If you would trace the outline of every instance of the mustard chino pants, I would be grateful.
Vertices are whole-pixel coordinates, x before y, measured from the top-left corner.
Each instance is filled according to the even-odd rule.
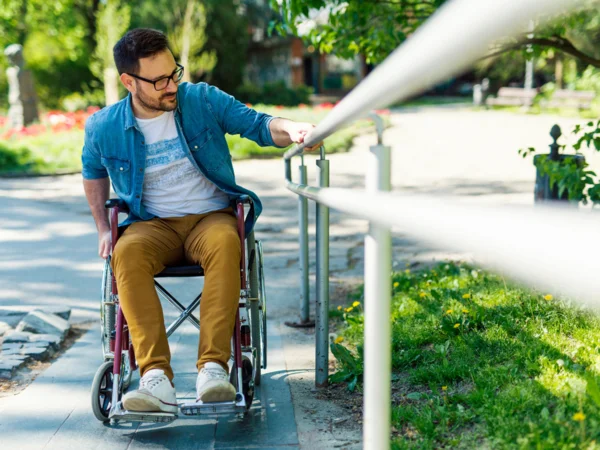
[[[112,256],[112,267],[116,278],[120,304],[128,324],[141,376],[150,369],[162,369],[171,381],[174,376],[170,363],[171,358],[162,309],[154,284],[154,275],[162,271],[166,266],[184,263],[201,265],[205,272],[204,288],[200,305],[200,336],[197,365],[199,371],[206,362],[217,362],[227,371],[231,348],[231,341],[240,291],[240,269],[241,247],[237,229],[237,220],[232,208],[203,214],[136,222],[130,225],[118,240]]]

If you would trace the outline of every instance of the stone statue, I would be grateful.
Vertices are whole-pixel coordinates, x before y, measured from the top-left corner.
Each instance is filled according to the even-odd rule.
[[[37,98],[35,91],[32,72],[24,68],[25,64],[22,45],[16,44],[12,44],[5,49],[4,54],[8,58],[10,65],[6,72],[9,84],[9,103],[8,120],[10,128],[19,128],[30,124],[38,119]]]

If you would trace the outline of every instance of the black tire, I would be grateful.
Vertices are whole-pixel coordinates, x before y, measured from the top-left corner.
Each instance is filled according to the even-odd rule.
[[[92,410],[96,418],[100,421],[105,422],[109,420],[109,415],[112,404],[113,378],[113,361],[105,361],[98,369],[92,382],[91,397]],[[122,383],[120,383],[119,401],[121,399],[122,393]]]
[[[259,309],[260,343],[260,348],[257,350],[260,355],[259,362],[259,366],[257,369],[267,369],[267,306],[266,287],[264,275],[263,254],[262,243],[256,240],[258,277],[259,293]]]
[[[251,333],[251,343],[254,350],[254,359],[255,367],[254,382],[257,387],[261,382],[261,345],[262,341],[260,333],[260,300],[250,300],[247,304],[247,309],[249,317]],[[258,241],[255,241],[253,232],[249,234],[247,241],[248,247],[248,263],[249,275],[250,297],[254,299],[259,299],[260,286],[259,285],[258,248]]]

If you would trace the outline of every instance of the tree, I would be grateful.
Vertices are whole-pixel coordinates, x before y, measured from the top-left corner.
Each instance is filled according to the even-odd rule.
[[[342,57],[349,58],[358,54],[364,55],[369,63],[378,63],[384,59],[447,1],[444,0],[271,0],[272,7],[281,13],[281,21],[273,24],[272,28],[284,33],[298,34],[299,24],[305,22],[304,29],[309,28],[305,38],[322,53],[333,53]],[[522,50],[531,44],[538,54],[547,49],[554,49],[578,59],[596,67],[600,67],[600,55],[596,43],[600,33],[599,15],[596,3],[591,2],[574,13],[565,14],[555,18],[549,26],[536,27],[534,37],[528,38],[525,33],[517,39],[508,40],[492,51],[490,56],[496,56],[509,51]],[[319,10],[327,12],[328,18],[320,23],[314,13]]]
[[[204,73],[209,72],[215,67],[217,60],[215,51],[208,51],[204,50],[205,45],[207,40],[205,31],[206,27],[206,19],[205,8],[203,4],[195,0],[189,0],[175,8],[171,19],[170,17],[171,26],[167,28],[172,30],[168,35],[169,41],[176,56],[185,68],[183,81],[191,81],[191,74],[195,74],[195,78],[201,77]]]
[[[97,44],[94,54],[94,62],[91,67],[97,77],[103,79],[106,105],[116,103],[119,99],[119,79],[112,52],[114,46],[129,27],[131,12],[129,5],[121,5],[120,0],[107,0],[100,8],[97,17],[97,28],[96,40]]]
[[[0,10],[0,50],[13,43],[21,43],[24,47],[24,53],[27,65],[34,73],[38,95],[46,107],[57,107],[62,96],[88,88],[95,78],[89,69],[90,56],[93,49],[86,40],[87,29],[83,16],[75,6],[89,0],[54,0],[50,2],[45,0],[2,0]],[[0,53],[0,106],[6,105],[7,82],[5,76],[6,60]]]

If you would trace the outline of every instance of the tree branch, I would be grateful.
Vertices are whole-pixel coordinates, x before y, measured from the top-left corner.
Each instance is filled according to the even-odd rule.
[[[497,51],[485,56],[481,59],[487,59],[498,56],[507,52],[516,50],[524,47],[528,45],[540,45],[538,46],[553,48],[571,56],[575,57],[584,62],[595,67],[600,68],[600,60],[582,52],[582,51],[578,49],[567,39],[561,36],[550,36],[552,37],[540,38],[527,38],[515,43],[504,47]]]

